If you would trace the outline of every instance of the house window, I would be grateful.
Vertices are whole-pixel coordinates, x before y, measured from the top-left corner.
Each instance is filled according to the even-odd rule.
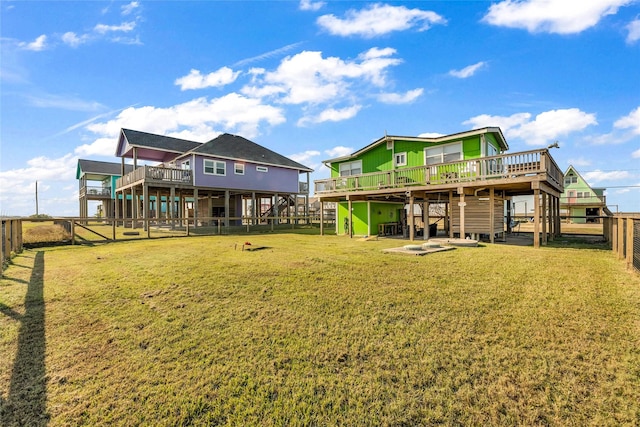
[[[486,150],[487,156],[495,156],[498,154],[497,150],[491,143],[487,143],[487,152]]]
[[[430,164],[444,163],[456,161],[462,159],[462,145],[459,141],[458,143],[442,145],[425,149],[425,164],[429,165]]]
[[[406,152],[401,152],[403,153],[396,153],[395,156],[395,166],[406,166],[407,164],[407,157]]]
[[[350,162],[344,163],[339,164],[339,172],[340,176],[358,175],[362,173],[362,160]]]
[[[259,172],[268,172],[268,167],[260,166],[256,166],[256,171]]]
[[[577,183],[577,176],[571,175],[565,177],[565,185],[569,185],[573,183]]]
[[[183,161],[181,165],[181,168],[185,170],[190,170],[191,168],[190,164],[190,160],[185,160],[187,161]]]
[[[234,167],[234,171],[236,175],[244,175],[245,171],[245,165],[241,163],[235,163]]]
[[[226,163],[222,161],[217,161],[206,159],[204,159],[204,174],[219,175],[223,176],[226,175]]]

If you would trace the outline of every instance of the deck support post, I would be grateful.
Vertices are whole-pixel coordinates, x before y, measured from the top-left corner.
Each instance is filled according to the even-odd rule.
[[[275,223],[280,221],[279,220],[279,214],[280,216],[279,209],[279,197],[280,197],[278,193],[276,193],[274,199],[275,197],[275,202],[272,214],[274,218],[273,218],[271,222],[272,226],[272,231],[273,231]]]
[[[352,212],[352,201],[350,198],[348,201],[348,230],[345,231],[347,231],[350,238],[354,237],[353,236],[353,226],[352,221],[353,217]]]
[[[560,207],[560,198],[556,196],[556,237],[561,237],[561,226]]]
[[[139,197],[136,191],[136,189],[134,185],[131,190],[132,192],[132,229],[136,229],[138,224],[137,225],[137,220],[139,217]]]
[[[252,203],[250,214],[251,214],[251,220],[247,222],[249,223],[247,224],[255,225],[256,223],[257,208],[256,203],[257,205],[256,197],[256,193],[252,191],[251,195],[251,199]]]
[[[194,188],[193,192],[194,202],[193,207],[194,205],[194,215],[193,213],[194,228],[197,228],[198,224],[198,219],[199,199],[198,188]]]
[[[547,201],[548,194],[543,191],[541,195],[542,199],[542,217],[541,221],[542,231],[542,240],[541,245],[546,246],[548,242],[547,227],[548,222]]]
[[[174,215],[175,193],[175,187],[171,185],[170,190],[170,194],[167,200],[167,214],[170,221],[171,229],[172,230],[176,229],[175,228]]]
[[[160,224],[161,210],[162,196],[160,190],[157,190],[156,195],[155,211],[156,225],[159,226]]]
[[[321,197],[320,199],[319,197],[320,217],[320,235],[323,236],[324,234],[324,202]]]
[[[449,238],[453,238],[454,237],[453,224],[453,217],[452,219],[453,211],[453,202],[454,204],[453,190],[449,190],[449,203],[447,204],[446,213],[446,224],[447,228],[449,231]]]
[[[119,194],[116,190],[115,193],[115,211],[114,218],[115,220],[114,223],[116,227],[118,224],[118,220],[120,216],[120,211]]]
[[[149,215],[150,202],[149,197],[149,190],[148,185],[143,185],[143,196],[142,194],[143,202],[143,211],[142,211],[144,223],[143,224],[143,230],[147,231],[148,235],[149,233],[149,223],[148,221],[150,216]]]
[[[228,227],[230,224],[230,219],[229,221],[230,215],[230,192],[229,190],[225,190],[224,203],[224,207],[225,223],[224,225]]]
[[[465,196],[464,191],[461,191],[459,195],[459,203],[458,203],[460,210],[459,217],[460,215],[460,224],[459,228],[460,230],[459,234],[461,239],[465,239],[465,205],[466,207]]]
[[[495,222],[495,190],[492,186],[489,191],[490,191],[489,196],[489,204],[490,202],[489,211],[489,217],[490,225],[489,223],[490,239],[490,243],[495,243],[495,230],[494,226]]]
[[[409,240],[412,241],[414,240],[415,229],[414,208],[414,201],[415,201],[414,197],[412,193],[410,193],[409,200],[409,213],[408,220],[409,236]]]
[[[425,198],[423,205],[424,229],[423,227],[423,240],[427,240],[431,237],[430,232],[430,228],[429,226],[430,222],[429,203],[429,199]]]
[[[540,248],[540,189],[534,189],[534,196],[533,200],[534,208],[534,223],[533,240],[534,248]]]

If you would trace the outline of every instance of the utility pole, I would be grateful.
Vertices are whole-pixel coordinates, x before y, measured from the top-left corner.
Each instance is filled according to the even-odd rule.
[[[39,213],[38,204],[38,183],[36,180],[35,185],[35,192],[36,210],[36,215],[37,217]]]

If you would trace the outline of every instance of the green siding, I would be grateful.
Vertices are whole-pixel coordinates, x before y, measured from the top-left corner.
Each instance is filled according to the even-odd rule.
[[[463,140],[463,159],[467,160],[468,159],[476,158],[480,157],[482,152],[481,149],[481,141],[479,136],[477,137],[471,138]]]
[[[373,148],[357,157],[343,162],[336,162],[331,164],[331,177],[335,177],[339,176],[339,167],[340,163],[346,163],[361,160],[363,174],[393,169],[393,158],[394,154],[403,152],[407,154],[407,165],[403,167],[415,167],[424,165],[424,148],[431,147],[459,142],[462,142],[463,159],[467,160],[481,157],[483,151],[481,146],[482,142],[481,135],[471,137],[462,139],[454,139],[437,144],[422,142],[398,140],[394,140],[394,145],[393,149],[387,149],[387,143],[381,143]],[[490,134],[485,134],[485,141],[493,145],[499,153],[499,145],[494,135]]]
[[[359,236],[374,235],[378,234],[378,224],[393,222],[399,222],[398,210],[403,208],[405,204],[399,203],[367,202],[363,201],[361,202],[352,202],[352,220],[353,234]],[[340,235],[347,234],[344,227],[346,218],[348,218],[348,202],[340,202],[337,209],[338,233]],[[371,228],[368,228],[367,223],[370,218]]]

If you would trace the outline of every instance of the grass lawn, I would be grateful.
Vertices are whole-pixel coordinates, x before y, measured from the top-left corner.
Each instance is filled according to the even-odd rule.
[[[487,245],[432,254],[422,257],[381,253],[381,249],[407,243],[393,240],[366,241],[341,237],[275,233],[249,236],[216,236],[122,242],[91,246],[70,246],[28,250],[15,258],[0,282],[0,425],[362,425],[640,425],[640,279],[609,251],[598,249]]]

